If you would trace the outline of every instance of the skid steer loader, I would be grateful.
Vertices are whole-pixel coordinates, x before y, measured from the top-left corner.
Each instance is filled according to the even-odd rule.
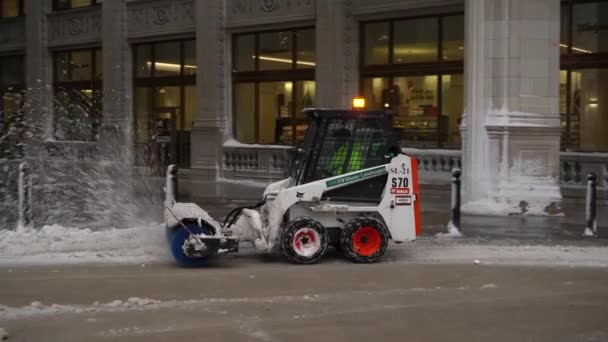
[[[333,246],[354,262],[366,263],[375,262],[384,255],[390,239],[397,243],[414,240],[421,230],[419,193],[416,160],[403,154],[393,140],[392,129],[392,113],[385,111],[308,109],[303,112],[309,117],[309,123],[303,146],[293,151],[290,165],[289,178],[269,185],[264,192],[262,201],[254,205],[236,208],[219,224],[196,204],[176,202],[172,196],[176,192],[172,181],[177,169],[170,167],[166,184],[165,217],[167,234],[171,251],[178,264],[187,267],[203,266],[207,259],[219,254],[238,251],[239,242],[252,242],[258,251],[268,253],[279,250],[291,263],[310,264],[321,260],[329,247]]]

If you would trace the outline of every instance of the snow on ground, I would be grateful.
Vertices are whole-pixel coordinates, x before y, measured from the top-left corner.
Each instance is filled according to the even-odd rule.
[[[94,231],[88,229],[70,228],[59,225],[46,225],[39,229],[25,229],[17,231],[7,230],[0,230],[0,265],[9,266],[15,265],[66,264],[98,262],[105,263],[135,263],[170,260],[165,239],[165,232],[162,225],[152,223],[148,225],[122,229],[116,228]]]
[[[522,265],[531,266],[608,267],[608,248],[604,246],[566,245],[528,244],[524,245],[516,241],[510,240],[485,241],[481,243],[475,240],[459,239],[441,239],[423,238],[408,244],[403,244],[399,246],[392,245],[389,249],[385,260],[391,262],[434,263],[448,263],[486,265]]]
[[[102,263],[161,263],[172,262],[166,240],[163,226],[159,224],[150,224],[136,227],[120,229],[116,228],[94,231],[88,229],[70,228],[57,225],[48,225],[38,229],[27,229],[19,231],[0,230],[0,266],[5,267],[31,265]],[[552,243],[548,242],[533,244],[510,240],[481,240],[466,238],[448,238],[441,237],[423,237],[414,242],[397,245],[391,244],[385,257],[385,262],[437,263],[462,263],[520,265],[565,266],[608,267],[608,249],[604,245],[569,242]],[[253,248],[243,245],[236,259],[253,258],[261,254]],[[327,262],[346,262],[337,256],[328,258]]]

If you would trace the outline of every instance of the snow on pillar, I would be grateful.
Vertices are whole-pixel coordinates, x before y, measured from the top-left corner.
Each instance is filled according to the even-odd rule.
[[[222,157],[222,147],[226,124],[228,103],[227,84],[230,76],[228,72],[229,62],[229,55],[227,51],[228,41],[225,29],[225,16],[226,12],[224,0],[195,1],[196,33],[196,56],[198,71],[196,76],[197,112],[197,117],[191,132],[191,163],[192,181],[206,189],[198,191],[198,195],[214,197],[217,193],[216,180],[219,175],[219,167]]]
[[[317,21],[316,26],[316,49],[317,61],[315,73],[316,81],[316,107],[342,108],[350,108],[352,99],[357,95],[358,83],[358,74],[357,55],[358,51],[357,26],[352,14],[352,0],[338,0],[334,1],[317,1],[316,6]]]
[[[128,40],[126,0],[106,1],[102,7],[102,26],[103,46],[102,50],[103,58],[103,111],[102,126],[100,132],[100,146],[107,156],[113,159],[119,159],[131,166],[133,158],[132,95],[132,58]]]
[[[465,5],[466,33],[465,79],[467,92],[465,102],[465,116],[462,127],[463,140],[464,190],[464,211],[502,214],[507,213],[558,213],[561,196],[559,186],[559,149],[560,145],[559,88],[559,36],[560,2],[553,0],[467,0]]]
[[[43,149],[39,146],[44,139],[51,138],[53,134],[52,99],[52,79],[51,56],[48,46],[48,33],[47,14],[51,11],[50,1],[25,0],[24,5],[25,18],[26,44],[25,63],[27,88],[29,89],[26,95],[27,105],[24,109],[25,113],[25,118],[34,134],[28,141],[26,148],[26,155],[33,157],[43,153]]]

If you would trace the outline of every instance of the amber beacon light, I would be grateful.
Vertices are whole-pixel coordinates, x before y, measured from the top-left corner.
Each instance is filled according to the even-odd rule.
[[[365,99],[360,97],[357,97],[353,99],[352,104],[353,109],[364,109],[365,107]]]

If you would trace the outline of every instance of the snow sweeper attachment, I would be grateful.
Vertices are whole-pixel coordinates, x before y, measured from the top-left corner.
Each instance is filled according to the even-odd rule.
[[[177,262],[184,266],[202,266],[206,259],[215,255],[238,250],[238,242],[250,242],[261,253],[279,251],[291,262],[301,264],[315,263],[322,259],[329,247],[334,247],[354,262],[369,263],[379,260],[387,249],[389,240],[396,242],[413,241],[420,232],[420,207],[416,159],[403,154],[392,138],[392,113],[384,111],[309,109],[303,111],[309,117],[309,123],[303,146],[293,150],[288,178],[269,185],[264,192],[262,201],[254,205],[237,208],[230,213],[221,224],[212,219],[207,213],[195,204],[175,202],[176,167],[170,167],[167,175],[165,216],[170,248]]]

